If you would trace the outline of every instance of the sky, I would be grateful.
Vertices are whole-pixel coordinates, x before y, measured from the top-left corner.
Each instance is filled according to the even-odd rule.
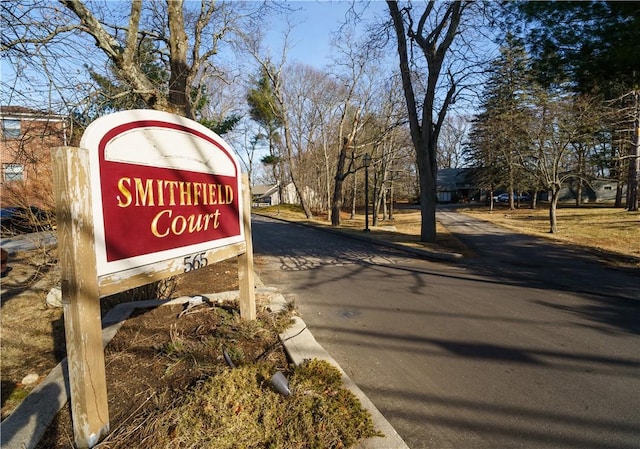
[[[297,10],[289,16],[294,24],[290,39],[290,45],[287,55],[288,62],[300,62],[320,68],[330,63],[331,44],[332,34],[337,31],[340,25],[345,19],[347,12],[352,5],[352,1],[318,0],[300,0],[286,2],[290,7]],[[281,51],[283,34],[287,24],[283,20],[273,24],[273,28],[268,31],[267,42],[272,51]],[[382,1],[371,1],[368,6],[364,17],[373,18],[375,14],[386,13],[386,4]]]

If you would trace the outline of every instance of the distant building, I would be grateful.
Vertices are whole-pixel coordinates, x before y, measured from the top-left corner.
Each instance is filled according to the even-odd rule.
[[[273,185],[256,185],[251,188],[252,200],[252,207],[263,207],[280,204],[279,187],[278,183]]]
[[[479,200],[480,190],[475,184],[473,175],[475,170],[468,168],[455,168],[453,169],[439,169],[437,172],[437,180],[436,184],[437,194],[437,199],[439,203],[453,203],[468,202],[474,200]]]
[[[615,180],[596,180],[583,183],[581,194],[583,203],[615,202],[618,184]],[[574,202],[578,195],[579,188],[577,179],[574,179],[564,184],[559,193],[559,201],[564,202]],[[622,186],[623,197],[626,192],[626,186]]]
[[[437,173],[437,199],[439,203],[463,203],[473,201],[485,201],[488,192],[476,186],[476,171],[472,168],[457,168],[455,169],[439,169]],[[582,186],[582,199],[583,203],[614,202],[618,186],[616,180],[594,180],[588,182],[584,182]],[[579,190],[577,178],[564,183],[559,193],[559,202],[575,202]],[[549,197],[548,192],[537,192],[537,200],[548,201]],[[502,193],[506,191],[502,188],[492,193]],[[626,187],[622,187],[622,193],[626,192]],[[531,190],[531,194],[536,193]]]
[[[281,189],[278,184],[260,185],[256,185],[251,188],[252,198],[252,203],[253,207],[264,207],[272,205],[285,204],[301,204],[296,193],[293,183],[289,183]]]
[[[53,147],[66,146],[68,142],[67,117],[17,106],[0,106],[1,135],[0,140],[0,158],[1,168],[0,181],[2,188],[1,203],[2,207],[21,205],[25,206],[32,205],[52,210],[54,202],[51,157],[50,151]]]

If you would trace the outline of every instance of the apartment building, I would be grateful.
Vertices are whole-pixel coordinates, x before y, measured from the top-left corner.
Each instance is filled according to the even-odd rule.
[[[1,187],[0,202],[2,207],[15,206],[35,206],[51,210],[54,206],[51,154],[51,148],[68,145],[68,117],[18,106],[0,106],[1,135],[0,140],[0,160],[1,166],[0,181]]]

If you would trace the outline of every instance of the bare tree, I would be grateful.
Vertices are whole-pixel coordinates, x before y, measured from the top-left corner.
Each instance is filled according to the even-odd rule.
[[[362,126],[363,115],[367,113],[368,106],[371,102],[375,86],[376,77],[379,72],[375,69],[381,56],[378,50],[374,47],[360,44],[354,44],[355,37],[349,32],[342,35],[350,45],[337,45],[340,56],[335,65],[335,70],[342,72],[337,75],[345,91],[341,100],[337,142],[339,146],[333,186],[333,194],[331,204],[331,224],[337,227],[340,223],[340,213],[342,209],[344,196],[343,184],[347,177],[357,172],[361,164],[357,164],[355,156],[356,148],[356,138]]]
[[[88,71],[94,70],[105,75],[111,70],[116,81],[127,87],[120,95],[130,95],[140,99],[149,108],[168,111],[195,118],[194,104],[198,104],[203,91],[203,80],[208,77],[221,75],[210,61],[230,34],[241,27],[240,21],[250,17],[250,12],[243,16],[236,12],[241,6],[234,4],[202,1],[199,6],[179,0],[169,0],[164,3],[132,0],[128,12],[123,9],[124,3],[86,3],[80,0],[59,0],[58,6],[48,2],[2,4],[3,19],[16,25],[3,31],[2,50],[10,53],[19,63],[29,58],[36,58],[39,65],[47,71],[51,83],[56,84],[58,72],[70,72],[67,66],[50,67],[53,60],[66,48],[75,48],[74,55],[86,64]],[[164,80],[154,76],[155,72],[150,70],[141,54],[142,49],[153,52],[155,61],[161,63],[168,76]],[[88,39],[93,42],[99,51],[89,50]],[[67,78],[65,84],[78,86]]]
[[[627,179],[627,211],[638,211],[640,203],[640,90],[635,89],[622,96],[618,101],[623,106],[619,113],[622,117],[622,121],[626,126],[626,130],[625,134],[629,137],[622,144],[629,149],[623,158],[628,160],[629,165]]]
[[[557,207],[561,189],[568,180],[579,177],[579,168],[575,162],[573,151],[573,143],[584,139],[589,132],[582,124],[588,121],[588,116],[593,113],[593,107],[598,104],[589,98],[576,96],[572,98],[567,97],[553,96],[540,88],[534,94],[533,100],[535,104],[530,111],[532,118],[528,131],[528,141],[530,146],[528,150],[522,150],[519,156],[523,167],[531,172],[550,193],[549,210],[549,217],[550,233],[558,233]]]
[[[414,145],[420,181],[421,223],[420,240],[426,242],[435,242],[436,234],[435,210],[436,204],[436,179],[437,165],[436,158],[438,138],[449,107],[455,100],[459,87],[461,71],[455,64],[447,64],[449,54],[455,39],[461,32],[461,24],[472,3],[468,1],[427,2],[423,12],[416,15],[411,3],[401,9],[396,0],[387,2],[397,40],[397,48],[412,140]],[[426,63],[426,81],[420,86],[413,59],[414,49],[420,52]],[[439,104],[437,100],[439,92],[444,92]]]
[[[271,86],[275,103],[274,109],[278,115],[278,120],[282,129],[283,138],[281,142],[283,149],[282,153],[287,160],[290,177],[301,205],[307,218],[313,217],[309,203],[308,190],[301,180],[302,172],[299,168],[300,163],[304,161],[304,153],[307,147],[303,128],[298,127],[294,131],[294,122],[301,126],[305,126],[301,118],[304,108],[303,103],[305,99],[304,88],[300,89],[300,84],[295,87],[295,81],[304,82],[306,77],[304,71],[313,69],[301,66],[288,71],[288,76],[284,75],[285,62],[278,65],[271,63],[270,59],[260,56],[256,48],[253,55],[261,67]]]
[[[443,124],[441,132],[441,139],[438,145],[437,160],[438,168],[460,168],[464,159],[464,143],[467,136],[469,124],[469,119],[463,115],[456,115],[451,117],[447,116]]]

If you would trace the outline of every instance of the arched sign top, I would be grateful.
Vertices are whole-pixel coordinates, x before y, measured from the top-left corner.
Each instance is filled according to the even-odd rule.
[[[136,266],[146,265],[244,241],[240,168],[235,154],[225,141],[212,131],[194,121],[165,112],[149,110],[131,110],[108,115],[93,122],[86,130],[81,140],[81,147],[89,150],[95,241],[99,276],[116,273]]]
[[[80,146],[85,148],[98,147],[101,160],[124,163],[237,177],[239,172],[239,164],[232,149],[217,134],[198,123],[182,117],[160,111],[146,110],[131,110],[105,116],[95,121],[88,127],[83,135]]]

